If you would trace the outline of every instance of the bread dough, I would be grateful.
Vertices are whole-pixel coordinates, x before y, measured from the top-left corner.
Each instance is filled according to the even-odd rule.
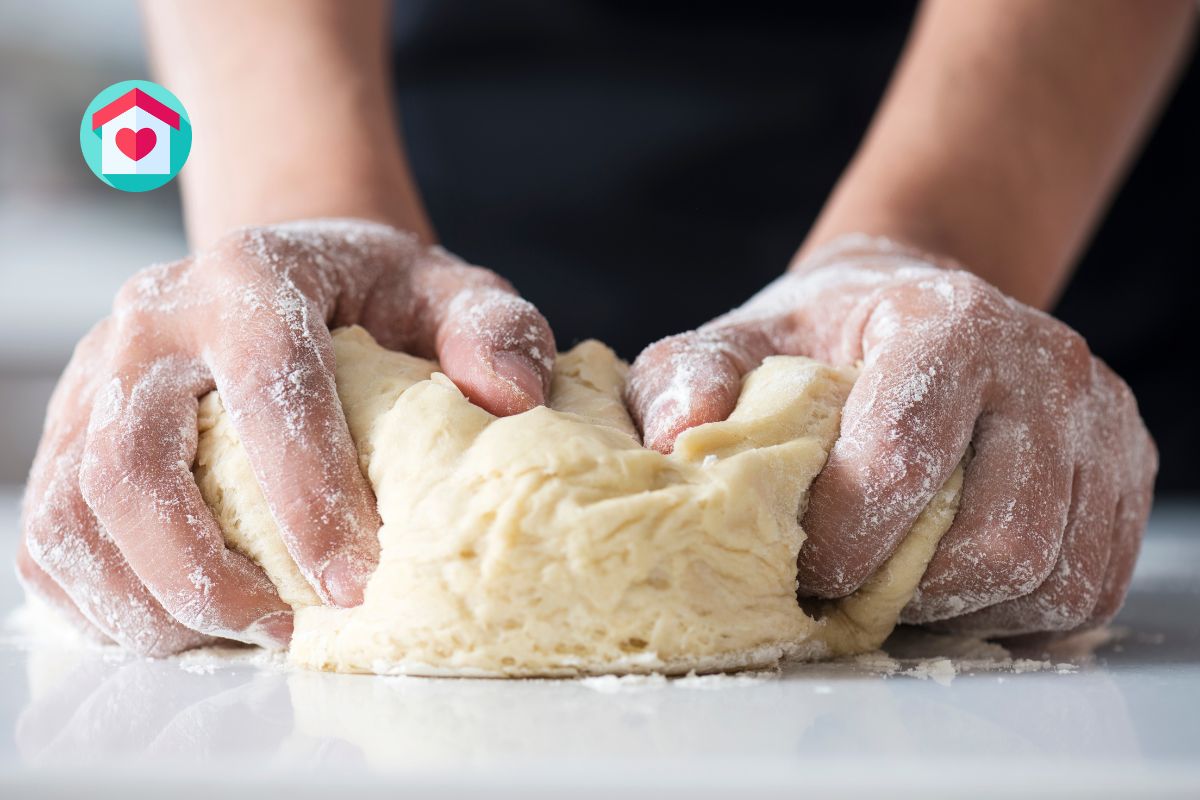
[[[200,403],[200,436],[194,472],[203,495],[224,528],[228,544],[261,566],[297,612],[290,659],[305,667],[348,672],[475,676],[566,676],[609,673],[713,671],[766,666],[786,657],[826,657],[876,649],[890,632],[957,509],[961,468],[928,506],[893,557],[856,594],[803,609],[796,597],[796,559],[805,535],[799,523],[809,485],[825,462],[856,372],[797,357],[771,357],[746,377],[737,407],[728,420],[687,430],[669,456],[642,447],[621,397],[627,368],[606,346],[590,340],[558,356],[548,406],[500,419],[470,403],[433,362],[383,349],[360,327],[335,331],[337,389],[363,466],[379,500],[381,560],[357,609],[323,607],[291,560],[217,393]]]

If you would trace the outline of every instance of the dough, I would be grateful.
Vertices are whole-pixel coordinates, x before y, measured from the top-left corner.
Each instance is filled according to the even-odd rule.
[[[363,606],[347,610],[321,606],[287,553],[229,419],[215,392],[202,399],[195,475],[231,546],[261,565],[297,613],[290,658],[298,665],[335,671],[458,676],[567,676],[605,673],[714,671],[766,666],[786,657],[823,658],[874,649],[889,635],[955,512],[961,483],[961,468],[929,505],[896,553],[858,593],[839,601],[801,605],[796,598],[796,558],[805,536],[799,524],[809,485],[826,460],[855,371],[796,357],[772,357],[746,377],[737,407],[727,421],[700,426],[682,434],[669,457],[642,447],[621,397],[627,366],[600,342],[586,341],[558,358],[548,407],[501,419],[468,402],[433,362],[383,349],[358,327],[334,332],[338,393],[383,520],[380,564],[367,586]]]

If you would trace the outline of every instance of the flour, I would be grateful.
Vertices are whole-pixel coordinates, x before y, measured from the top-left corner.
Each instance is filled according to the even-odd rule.
[[[948,658],[937,658],[923,661],[905,670],[903,674],[922,680],[931,679],[944,686],[948,686],[959,673],[959,668]]]
[[[698,674],[694,671],[679,677],[670,678],[658,673],[643,675],[632,674],[619,676],[608,675],[576,679],[581,685],[601,693],[633,692],[671,688],[708,691],[752,686],[778,679],[780,674],[778,670],[761,670],[730,673]]]
[[[283,652],[261,648],[242,646],[234,644],[208,646],[194,649],[171,657],[168,661],[178,665],[181,670],[188,673],[202,675],[212,674],[217,671],[239,666],[250,667],[256,670],[279,673],[286,672],[288,668],[286,656]]]
[[[622,692],[651,690],[662,688],[668,685],[668,679],[660,673],[649,673],[651,674],[603,675],[578,679],[581,685],[594,691],[607,694]]]

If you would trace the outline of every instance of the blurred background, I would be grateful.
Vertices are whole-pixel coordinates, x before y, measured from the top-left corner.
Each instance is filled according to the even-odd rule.
[[[651,340],[696,326],[742,301],[783,269],[858,143],[904,41],[914,3],[793,4],[741,4],[735,21],[726,3],[689,3],[409,0],[395,6],[396,81],[412,163],[440,236],[449,248],[508,277],[547,314],[562,347],[589,335],[610,341],[626,359]],[[0,0],[0,483],[22,483],[37,443],[47,398],[77,339],[106,312],[119,285],[138,268],[186,253],[175,186],[137,195],[114,191],[94,178],[78,153],[78,124],[84,108],[99,90],[119,80],[148,77],[136,4],[131,0]],[[1200,427],[1189,390],[1200,334],[1195,312],[1194,274],[1200,265],[1196,199],[1200,138],[1200,68],[1194,54],[1170,103],[1055,313],[1086,335],[1093,349],[1131,383],[1161,450],[1160,494],[1197,494]]]

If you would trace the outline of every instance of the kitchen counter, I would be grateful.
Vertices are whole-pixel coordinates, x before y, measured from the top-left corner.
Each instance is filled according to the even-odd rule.
[[[933,659],[928,637],[909,633],[894,645],[910,658],[867,657],[842,663],[790,665],[777,674],[696,678],[559,681],[433,680],[295,672],[260,650],[231,649],[220,657],[203,651],[159,662],[32,637],[9,624],[0,636],[0,795],[9,798],[32,796],[277,797],[458,797],[853,797],[878,792],[891,798],[945,796],[1200,797],[1200,505],[1159,504],[1127,604],[1109,634],[1033,660]],[[9,564],[17,530],[17,489],[0,488],[0,557]],[[8,618],[22,600],[8,568],[0,581],[0,613]]]

